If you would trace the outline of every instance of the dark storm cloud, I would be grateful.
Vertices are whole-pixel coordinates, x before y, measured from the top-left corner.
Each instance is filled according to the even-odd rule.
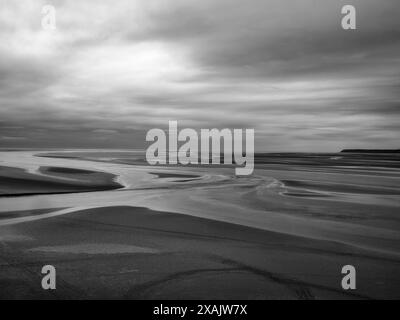
[[[128,31],[128,39],[157,39],[176,42],[185,47],[185,41],[194,57],[204,68],[211,67],[215,73],[224,71],[228,74],[239,71],[245,74],[254,72],[256,76],[268,76],[265,71],[272,71],[278,75],[285,71],[290,75],[298,70],[302,74],[308,70],[314,72],[325,69],[332,70],[336,67],[360,66],[375,55],[377,59],[383,58],[394,58],[393,49],[399,49],[400,31],[397,17],[400,12],[400,8],[395,1],[387,1],[384,6],[375,1],[354,1],[358,10],[357,20],[360,27],[357,31],[343,31],[340,26],[341,15],[340,10],[343,3],[339,1],[324,2],[316,1],[253,1],[249,2],[233,1],[204,2],[207,4],[183,5],[177,8],[163,8],[151,13],[149,25],[143,29]],[[278,68],[275,69],[267,63],[277,64]]]

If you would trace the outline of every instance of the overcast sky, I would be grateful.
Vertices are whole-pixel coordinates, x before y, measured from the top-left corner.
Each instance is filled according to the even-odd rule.
[[[400,0],[218,0],[64,1],[0,0],[0,147],[144,147],[146,131],[155,127],[166,128],[169,120],[178,120],[179,127],[208,128],[254,128],[256,133],[256,149],[267,151],[335,151],[344,148],[400,148]],[[357,30],[342,30],[341,25],[341,6],[351,4],[357,8]],[[56,10],[56,30],[52,32],[41,28],[43,4],[53,4]]]

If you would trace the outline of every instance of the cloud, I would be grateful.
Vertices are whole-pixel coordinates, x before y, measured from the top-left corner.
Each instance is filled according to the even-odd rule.
[[[0,133],[11,137],[32,132],[25,143],[36,146],[87,147],[116,146],[145,145],[145,132],[154,127],[166,127],[169,120],[178,120],[180,126],[200,127],[248,127],[256,129],[256,148],[262,150],[298,150],[333,151],[348,143],[352,147],[368,146],[397,147],[400,136],[399,117],[400,26],[398,20],[400,8],[396,0],[386,0],[384,6],[373,0],[353,0],[357,13],[357,30],[343,31],[340,26],[342,1],[319,2],[312,0],[287,1],[269,0],[253,0],[246,2],[235,0],[180,0],[120,1],[114,4],[104,0],[79,2],[68,0],[53,1],[57,16],[57,31],[49,32],[41,29],[41,8],[45,1],[18,1],[4,0],[0,17]],[[0,146],[12,146],[12,141],[1,139]]]
[[[92,131],[93,133],[106,134],[113,134],[119,132],[115,130],[105,129],[96,129]]]
[[[18,137],[4,136],[0,136],[0,139],[3,140],[12,140],[10,141],[19,140],[24,140],[27,138],[23,137]]]

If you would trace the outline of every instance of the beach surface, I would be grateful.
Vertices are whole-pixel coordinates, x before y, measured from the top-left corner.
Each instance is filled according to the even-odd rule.
[[[60,152],[16,151],[0,152],[0,269],[0,299],[24,298],[53,299],[90,298],[171,299],[400,299],[400,221],[399,217],[400,171],[396,156],[380,159],[347,155],[294,156],[290,155],[272,155],[259,158],[254,175],[247,177],[235,177],[233,167],[155,167],[145,165],[141,153],[122,151],[89,151]],[[48,264],[55,265],[57,272],[57,290],[44,291],[41,287],[41,267]],[[357,271],[357,290],[343,290],[341,286],[343,265],[354,265]]]

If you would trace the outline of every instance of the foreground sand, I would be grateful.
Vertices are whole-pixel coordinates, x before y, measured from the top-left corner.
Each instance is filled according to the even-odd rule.
[[[0,281],[0,299],[23,298],[75,298],[182,299],[292,299],[353,298],[358,299],[400,297],[399,266],[400,262],[371,255],[367,252],[332,242],[313,240],[178,214],[154,211],[138,207],[110,207],[80,211],[57,217],[2,227],[0,257],[1,276]],[[357,292],[343,291],[340,286],[341,268],[348,260],[349,255],[359,268]],[[55,265],[57,272],[57,291],[45,291],[41,289],[41,267],[46,264]]]

